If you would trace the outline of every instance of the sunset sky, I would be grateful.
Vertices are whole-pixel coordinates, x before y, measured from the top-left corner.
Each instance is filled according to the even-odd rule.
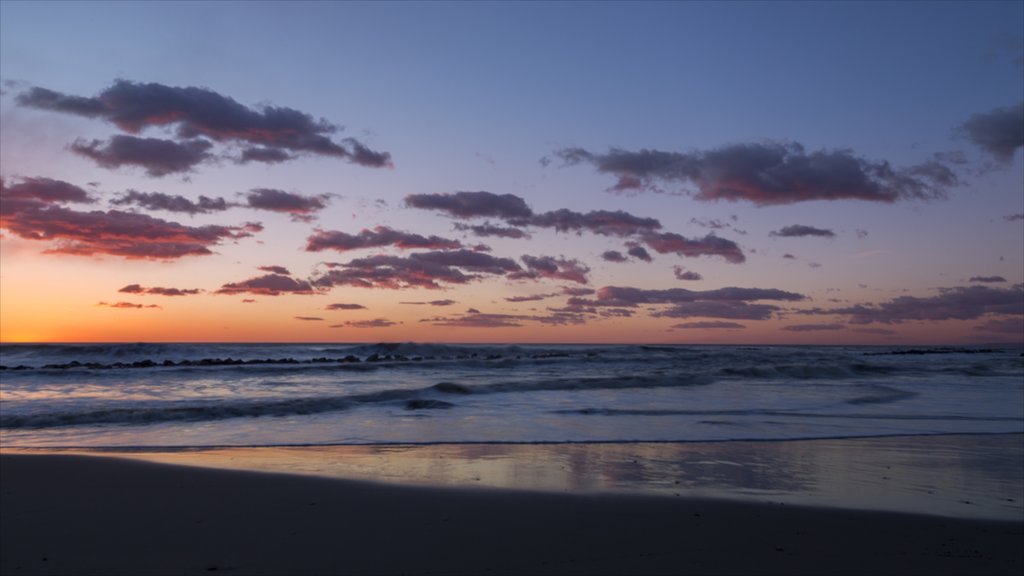
[[[340,341],[965,344],[1024,341],[1024,2],[706,3],[304,3],[16,2],[0,1],[0,234],[0,337],[1,341]]]

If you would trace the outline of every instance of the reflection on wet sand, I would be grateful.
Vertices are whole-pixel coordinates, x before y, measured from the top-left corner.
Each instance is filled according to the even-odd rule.
[[[397,483],[503,488],[567,492],[628,492],[688,497],[712,497],[924,513],[951,516],[1024,520],[1024,436],[1018,434],[996,435],[927,436],[793,441],[666,443],[371,445],[200,449],[112,453],[119,456],[162,462],[225,468],[306,474]]]

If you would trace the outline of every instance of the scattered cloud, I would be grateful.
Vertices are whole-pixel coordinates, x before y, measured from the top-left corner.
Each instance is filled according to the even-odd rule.
[[[1012,214],[1004,216],[1005,221],[1011,221],[1024,220],[1024,213],[1014,213],[1016,214]]]
[[[632,246],[628,247],[627,254],[637,259],[647,262],[651,262],[652,258],[645,248],[641,246],[637,245]]]
[[[334,303],[326,305],[325,310],[357,310],[366,309],[366,307],[360,304],[350,303]]]
[[[777,231],[773,231],[769,233],[770,236],[781,237],[803,237],[812,236],[834,238],[835,234],[832,230],[816,228],[815,227],[797,224],[784,227]]]
[[[485,253],[463,250],[414,253],[406,257],[379,255],[351,260],[346,263],[326,263],[329,269],[313,281],[316,286],[323,288],[343,285],[367,288],[401,289],[411,287],[439,289],[445,284],[464,284],[490,276],[503,276],[523,269],[510,258],[498,258]]]
[[[499,237],[517,239],[530,238],[529,234],[523,230],[513,227],[506,227],[498,226],[487,223],[480,225],[469,225],[462,223],[455,223],[455,229],[461,231],[468,231],[480,237]]]
[[[526,266],[526,270],[514,272],[508,275],[508,279],[537,279],[542,278],[566,280],[583,284],[590,283],[587,275],[591,269],[575,259],[556,258],[548,256],[537,256],[523,255],[522,260]]]
[[[545,293],[543,294],[538,294],[518,296],[506,297],[505,300],[511,303],[517,303],[543,300],[549,298],[560,295],[557,293]]]
[[[459,303],[455,301],[448,299],[444,299],[442,300],[436,300],[424,302],[422,301],[406,301],[400,302],[400,304],[411,305],[426,305],[443,307],[445,306],[449,306]]]
[[[405,197],[406,205],[415,208],[446,212],[451,216],[462,218],[495,217],[506,220],[531,217],[533,213],[522,198],[511,194],[496,194],[484,191],[470,192],[424,194],[410,194]]]
[[[269,274],[252,278],[239,282],[224,284],[215,294],[234,294],[249,293],[270,296],[277,296],[283,294],[297,294],[308,295],[317,293],[308,281],[294,279],[288,276],[277,274]]]
[[[241,161],[280,161],[284,155],[309,154],[336,157],[367,167],[383,167],[392,165],[388,152],[375,152],[351,137],[337,142],[330,137],[340,129],[323,119],[315,120],[311,115],[291,108],[274,106],[247,107],[230,98],[205,88],[168,86],[157,83],[138,83],[125,80],[118,80],[95,97],[74,96],[35,86],[17,95],[16,101],[23,106],[106,120],[128,134],[137,134],[147,128],[176,126],[176,136],[182,139],[206,138],[216,142],[244,145]]]
[[[846,325],[832,323],[830,324],[800,324],[783,326],[781,330],[796,332],[832,331],[846,329]]]
[[[331,325],[330,328],[382,328],[396,325],[396,322],[383,318],[375,318],[377,319],[364,320],[348,321],[341,324]]]
[[[225,241],[247,238],[262,230],[262,226],[256,223],[248,223],[238,226],[212,225],[193,227],[141,214],[116,210],[83,212],[58,205],[64,202],[93,202],[92,198],[82,189],[64,182],[49,179],[35,178],[0,187],[0,227],[23,239],[51,242],[49,253],[76,255],[110,255],[133,259],[148,259],[169,260],[191,255],[212,255],[210,248]]]
[[[245,164],[251,162],[259,162],[267,164],[276,164],[294,159],[294,157],[287,152],[278,148],[256,147],[250,147],[243,150],[236,162],[240,164]]]
[[[142,294],[168,296],[177,296],[196,295],[203,291],[199,289],[184,289],[160,287],[144,287],[138,284],[130,284],[118,290],[119,293]]]
[[[100,302],[95,306],[122,309],[141,309],[145,308],[154,309],[161,309],[161,307],[154,304],[146,305],[121,301],[114,303]]]
[[[673,329],[746,329],[745,325],[733,322],[719,321],[701,321],[699,322],[691,322],[675,324],[670,327]]]
[[[850,323],[859,325],[875,323],[894,324],[911,321],[971,320],[990,315],[1024,315],[1024,284],[1017,284],[1010,288],[995,288],[978,285],[965,287],[939,288],[937,295],[929,297],[900,296],[878,304],[859,304],[854,306],[834,309],[812,309],[799,312],[805,314],[848,315]]]
[[[290,271],[286,268],[282,266],[274,265],[258,266],[256,269],[278,275],[290,276],[291,275]]]
[[[6,184],[0,178],[0,197],[6,204],[0,208],[0,215],[15,212],[18,208],[13,206],[26,202],[37,202],[46,204],[59,203],[95,203],[96,199],[83,189],[67,182],[48,178],[22,178],[15,184]]]
[[[898,333],[894,330],[882,328],[852,328],[852,332],[885,336],[893,336]]]
[[[683,318],[699,317],[720,318],[739,320],[765,320],[771,318],[774,313],[782,310],[778,306],[766,304],[753,304],[743,301],[696,301],[675,304],[667,309],[652,312],[651,316],[656,317]]]
[[[87,141],[77,140],[70,145],[70,149],[74,152],[91,159],[103,168],[116,169],[122,166],[131,166],[143,168],[149,176],[160,177],[175,173],[188,173],[197,165],[213,158],[209,151],[213,146],[209,141],[199,138],[176,142],[171,140],[152,138],[141,138],[124,135],[115,135],[105,143],[98,140]]]
[[[617,251],[613,250],[609,250],[604,252],[603,252],[601,256],[603,260],[610,262],[614,262],[619,263],[628,261],[624,255]]]
[[[686,281],[698,281],[703,280],[702,275],[694,271],[687,270],[680,266],[674,266],[673,269],[674,275],[676,279]]]
[[[320,317],[297,316],[296,316],[295,315],[294,319],[302,321],[323,321],[324,319]]]
[[[526,316],[500,314],[480,313],[476,312],[467,314],[459,317],[440,317],[420,320],[436,326],[466,328],[488,328],[521,327],[523,321],[530,317]]]
[[[969,279],[970,282],[989,283],[1003,283],[1007,282],[1007,279],[1001,276],[995,275],[997,276],[974,276]]]
[[[311,222],[316,213],[326,207],[327,195],[313,196],[305,196],[274,189],[258,188],[250,191],[246,198],[249,207],[257,209],[289,214],[294,221]]]
[[[665,232],[666,233],[647,234],[642,237],[643,242],[649,247],[660,254],[673,253],[686,257],[711,256],[719,256],[732,263],[743,263],[746,258],[739,246],[733,241],[710,234],[701,239],[690,239],[675,233]]]
[[[565,286],[561,288],[563,294],[575,297],[585,296],[594,294],[595,290],[591,288]]]
[[[440,237],[434,235],[427,237],[417,234],[395,230],[385,226],[377,226],[372,230],[364,229],[357,234],[350,234],[339,231],[316,230],[314,234],[307,239],[306,251],[321,251],[329,249],[341,252],[360,249],[392,246],[402,249],[415,249],[419,248],[434,249],[455,249],[463,247],[459,241]]]
[[[861,158],[846,150],[808,152],[798,143],[764,142],[728,145],[711,150],[682,153],[644,149],[634,152],[613,148],[606,154],[596,154],[581,148],[567,148],[554,152],[566,165],[589,163],[600,172],[614,175],[619,180],[610,190],[618,192],[649,190],[659,191],[657,183],[674,183],[695,188],[694,198],[704,201],[748,201],[758,205],[786,204],[804,201],[854,199],[885,202],[907,199],[932,199],[944,196],[945,190],[958,182],[955,173],[943,163],[934,159],[919,165],[897,170],[884,161],[876,162]]]
[[[598,235],[624,237],[652,231],[662,228],[660,222],[653,218],[640,217],[621,211],[613,211],[599,210],[585,213],[577,212],[566,209],[560,209],[510,221],[514,224],[554,229],[558,232],[574,232],[579,233],[587,231]]]
[[[179,195],[173,195],[157,192],[141,192],[134,190],[128,190],[110,201],[113,205],[135,205],[150,210],[162,210],[172,212],[186,213],[191,215],[224,211],[231,207],[223,198],[211,198],[201,195],[196,202]]]
[[[960,127],[960,131],[973,143],[998,160],[1004,163],[1011,162],[1015,153],[1018,148],[1024,147],[1024,101],[1016,105],[1003,108],[997,108],[985,113],[974,114]]]
[[[488,224],[478,227],[468,226],[461,223],[456,224],[456,228],[462,230],[468,229],[487,235],[521,237],[523,227],[552,228],[559,232],[572,232],[581,233],[585,231],[600,235],[622,237],[660,229],[662,224],[656,219],[635,216],[626,212],[600,210],[583,213],[565,209],[560,209],[539,214],[535,214],[522,198],[511,194],[500,195],[485,191],[427,194],[413,194],[405,197],[406,206],[417,208],[442,211],[453,217],[466,218],[494,217],[503,220],[515,228],[502,228]]]
[[[632,308],[642,305],[670,305],[669,309],[652,309],[651,317],[689,318],[695,317],[722,318],[732,320],[761,320],[769,318],[782,309],[776,305],[750,303],[762,300],[787,301],[798,301],[806,298],[800,294],[774,289],[729,287],[697,292],[681,288],[652,290],[629,287],[605,286],[598,290],[594,299],[570,298],[568,304],[579,309],[590,307],[607,307]]]

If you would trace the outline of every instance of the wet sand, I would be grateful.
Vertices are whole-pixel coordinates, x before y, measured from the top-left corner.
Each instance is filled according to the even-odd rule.
[[[472,488],[436,488],[317,477],[179,466],[95,456],[3,454],[0,458],[0,574],[15,574],[815,574],[1017,574],[1024,568],[1024,523],[716,499],[598,493],[576,494]]]

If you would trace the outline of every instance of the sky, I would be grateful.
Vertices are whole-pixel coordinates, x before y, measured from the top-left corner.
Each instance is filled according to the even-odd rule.
[[[373,3],[345,2],[3,2],[0,9],[0,342],[352,342],[407,341],[458,342],[958,345],[1024,341],[1024,2],[681,2]]]

